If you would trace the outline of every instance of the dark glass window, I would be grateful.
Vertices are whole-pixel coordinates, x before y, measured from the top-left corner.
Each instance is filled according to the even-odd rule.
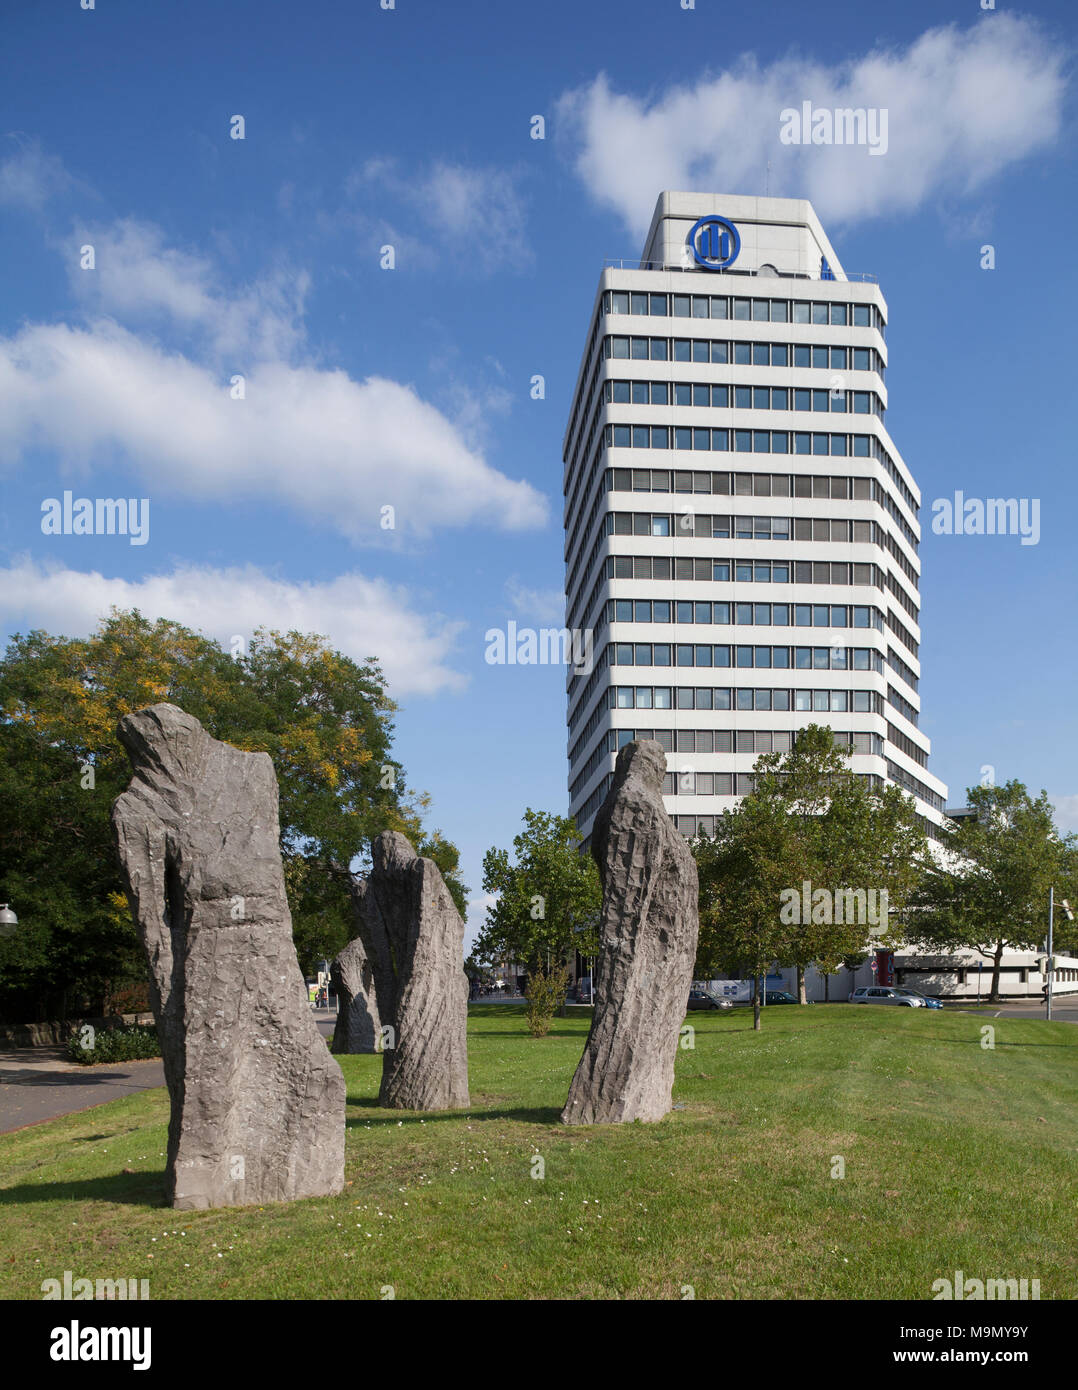
[[[712,341],[711,346],[711,363],[728,363],[728,344],[724,341]]]
[[[611,292],[611,312],[617,314],[628,314],[629,310],[629,294],[626,292]]]
[[[737,365],[751,365],[751,345],[747,343],[739,342],[734,343],[734,363]]]
[[[649,404],[649,382],[633,382],[631,385],[631,399],[633,404]]]
[[[690,317],[691,298],[687,295],[679,295],[675,294],[673,297],[673,315],[677,317]]]
[[[769,345],[765,343],[761,344],[757,343],[752,345],[752,359],[753,365],[761,366],[765,366],[769,365],[770,359],[770,352]]]

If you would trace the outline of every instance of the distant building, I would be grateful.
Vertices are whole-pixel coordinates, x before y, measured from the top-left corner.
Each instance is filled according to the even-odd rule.
[[[751,789],[757,756],[786,750],[808,722],[829,724],[856,774],[909,791],[930,834],[942,823],[947,787],[927,770],[929,740],[920,730],[919,491],[886,426],[887,304],[873,278],[848,276],[808,201],[668,192],[659,197],[641,260],[601,271],[564,442],[566,626],[594,658],[569,671],[567,697],[570,808],[585,840],[610,784],[617,750],[632,738],[655,738],[668,753],[664,803],[683,834],[712,829],[717,814]]]

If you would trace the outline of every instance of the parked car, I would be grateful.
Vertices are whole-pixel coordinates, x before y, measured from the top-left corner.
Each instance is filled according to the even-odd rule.
[[[798,1004],[797,998],[787,991],[783,990],[767,990],[765,993],[765,1005],[782,1004]]]
[[[731,1000],[717,997],[704,990],[692,990],[689,995],[687,1003],[687,1011],[699,1009],[728,1010],[732,1008]]]
[[[583,1004],[590,1004],[594,1003],[591,977],[583,977],[578,982],[576,990],[576,1002]]]
[[[937,998],[924,995],[917,991],[908,989],[904,987],[895,987],[896,991],[899,995],[908,996],[921,1001],[924,1006],[931,1009],[943,1009],[942,1001]]]
[[[894,987],[878,986],[864,986],[856,988],[850,997],[850,1002],[857,1004],[876,1004],[912,1007],[925,1007],[925,1001],[919,996],[914,996],[913,992],[900,991]]]

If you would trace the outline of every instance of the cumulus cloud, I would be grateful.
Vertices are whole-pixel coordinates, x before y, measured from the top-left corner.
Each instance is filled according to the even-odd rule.
[[[50,238],[65,254],[82,313],[77,323],[29,323],[0,341],[0,470],[38,448],[56,452],[65,474],[116,462],[130,467],[151,495],[180,495],[195,500],[239,499],[284,504],[349,536],[387,539],[391,531],[424,535],[437,526],[489,525],[513,530],[545,524],[548,502],[531,484],[510,479],[485,461],[478,398],[463,401],[461,420],[423,399],[413,386],[373,376],[358,381],[315,360],[307,345],[303,310],[310,277],[282,266],[245,286],[229,286],[220,268],[205,255],[172,247],[155,225],[130,218],[106,225],[76,227],[66,239]],[[32,146],[0,165],[0,195],[41,202],[65,175],[61,164]],[[82,270],[75,252],[82,245],[94,246],[94,270]],[[384,525],[382,506],[395,508],[394,527]]]
[[[256,628],[323,633],[335,648],[359,662],[374,657],[381,662],[392,696],[429,696],[463,689],[468,679],[450,665],[455,642],[464,624],[417,608],[409,590],[352,571],[327,582],[291,582],[273,576],[253,565],[223,568],[180,566],[170,573],[129,580],[21,559],[0,571],[0,622],[9,631],[39,628],[71,636],[88,635],[113,606],[126,610],[136,608],[149,619],[166,618],[200,631],[227,646],[235,635],[249,641]]]
[[[394,506],[396,527],[424,532],[434,524],[461,525],[478,520],[513,528],[536,524],[546,515],[542,499],[527,483],[508,480],[467,447],[453,424],[409,387],[380,377],[356,383],[346,373],[268,361],[250,370],[243,399],[232,399],[227,381],[181,355],[170,354],[107,319],[79,329],[65,325],[30,325],[0,343],[0,454],[12,461],[33,447],[55,451],[70,469],[117,457],[127,461],[152,497],[177,494],[202,500],[248,498],[282,502],[353,537],[379,526],[381,505]]]
[[[605,74],[559,98],[558,115],[576,172],[598,202],[618,212],[634,236],[645,235],[658,193],[664,189],[762,193],[762,171],[769,160],[771,194],[810,198],[821,217],[841,222],[912,211],[932,199],[970,194],[1008,166],[1053,142],[1060,132],[1066,54],[1034,21],[1017,15],[988,15],[964,30],[953,24],[927,31],[906,48],[878,48],[862,57],[829,67],[795,55],[762,67],[750,56],[728,69],[647,99],[615,91]],[[806,100],[816,109],[873,108],[889,112],[887,154],[874,158],[865,146],[781,144],[781,111],[800,108]]]

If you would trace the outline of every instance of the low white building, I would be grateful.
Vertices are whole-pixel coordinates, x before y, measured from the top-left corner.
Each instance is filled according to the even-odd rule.
[[[845,1002],[855,988],[878,983],[908,987],[933,998],[973,1000],[987,997],[991,989],[993,957],[971,949],[944,953],[908,947],[892,951],[876,950],[854,973],[844,968],[826,978],[812,966],[806,972],[806,991],[809,1001]],[[1005,950],[1001,962],[999,992],[1001,999],[1042,999],[1047,979],[1039,966],[1044,954],[1032,951]],[[1056,954],[1052,993],[1056,997],[1078,993],[1078,958]],[[796,994],[796,969],[790,968],[773,972],[768,979],[769,988],[785,988]]]

